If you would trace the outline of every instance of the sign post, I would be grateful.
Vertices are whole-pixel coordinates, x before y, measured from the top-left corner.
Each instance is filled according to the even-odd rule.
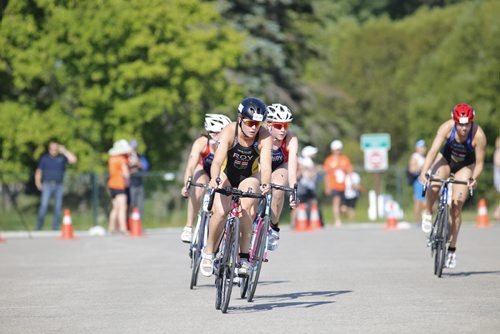
[[[362,134],[360,140],[361,148],[364,153],[364,167],[366,171],[374,173],[374,188],[375,192],[374,196],[370,196],[369,211],[370,220],[375,220],[377,215],[376,213],[378,204],[376,199],[380,193],[380,172],[388,170],[388,151],[391,146],[390,134],[386,133],[373,133],[371,134]]]

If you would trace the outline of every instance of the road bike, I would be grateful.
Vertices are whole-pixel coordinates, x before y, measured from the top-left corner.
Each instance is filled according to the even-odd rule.
[[[212,207],[214,194],[218,193],[225,196],[231,196],[231,210],[225,222],[221,241],[216,255],[214,261],[214,271],[216,278],[215,282],[216,290],[215,308],[220,309],[222,313],[226,313],[228,308],[235,276],[236,264],[238,260],[239,241],[240,233],[240,221],[239,214],[241,211],[241,198],[254,198],[259,199],[265,196],[261,194],[252,192],[250,188],[248,192],[244,192],[236,188],[228,187],[209,190],[211,194],[208,208],[210,211]]]
[[[193,238],[190,244],[189,253],[191,261],[191,272],[190,289],[193,289],[197,284],[198,277],[201,260],[201,254],[207,244],[208,228],[208,224],[211,213],[208,209],[208,205],[210,200],[210,192],[206,190],[209,186],[205,184],[192,182],[192,178],[190,176],[186,184],[186,189],[189,190],[191,186],[200,187],[206,189],[203,198],[202,205],[198,213],[196,226],[193,234]]]
[[[431,182],[436,182],[440,183],[439,198],[438,208],[432,228],[428,238],[427,246],[431,248],[431,257],[434,256],[434,274],[441,278],[443,269],[445,265],[447,249],[450,241],[450,223],[449,210],[450,210],[448,201],[449,189],[449,184],[457,184],[468,185],[466,181],[455,180],[453,175],[445,179],[432,176],[427,179],[422,191],[422,195],[424,196]],[[469,192],[472,197],[473,194],[473,190],[469,187]]]
[[[270,184],[272,190],[265,197],[260,200],[256,217],[253,223],[253,229],[250,247],[249,258],[250,268],[251,268],[249,276],[240,278],[240,295],[242,299],[246,297],[248,302],[252,302],[257,287],[263,262],[268,262],[267,256],[268,246],[268,239],[271,232],[271,212],[272,196],[273,190],[292,192],[293,201],[296,201],[297,195],[297,186],[291,188],[275,184]],[[248,297],[246,295],[248,291]]]

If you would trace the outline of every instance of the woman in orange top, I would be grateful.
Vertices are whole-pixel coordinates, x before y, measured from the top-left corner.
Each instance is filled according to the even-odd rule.
[[[127,233],[126,214],[127,216],[127,196],[126,191],[130,174],[128,163],[128,155],[132,149],[127,140],[122,139],[114,143],[113,147],[108,152],[110,156],[108,161],[109,169],[109,178],[107,184],[111,194],[112,200],[112,209],[109,216],[108,232],[111,233],[116,232],[118,226],[120,232]]]
[[[340,152],[344,146],[340,140],[333,140],[330,146],[332,153],[324,160],[323,168],[326,174],[325,183],[325,190],[328,195],[332,196],[332,201],[333,213],[335,221],[335,226],[341,226],[340,208],[344,198],[345,184],[345,177],[352,172],[352,166],[348,157]]]

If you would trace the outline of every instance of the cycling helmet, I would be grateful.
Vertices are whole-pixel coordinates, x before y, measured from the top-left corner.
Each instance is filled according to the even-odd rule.
[[[231,120],[226,116],[222,114],[206,114],[205,117],[205,121],[204,126],[207,132],[221,132],[224,127],[230,123],[231,123]]]
[[[243,117],[248,118],[252,120],[261,122],[265,120],[267,116],[268,111],[266,105],[260,99],[249,97],[240,102],[238,109],[238,113]]]
[[[464,103],[461,103],[454,106],[451,112],[451,116],[455,122],[456,123],[462,124],[466,124],[472,122],[474,119],[475,112],[473,108],[469,105]]]
[[[267,121],[270,122],[277,122],[286,123],[290,122],[294,119],[290,110],[287,106],[277,103],[271,105],[267,107],[268,113]]]

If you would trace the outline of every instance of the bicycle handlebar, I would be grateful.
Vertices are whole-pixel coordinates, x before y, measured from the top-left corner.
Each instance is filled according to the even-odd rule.
[[[287,192],[292,192],[292,201],[295,202],[297,201],[297,188],[298,184],[296,183],[293,188],[288,187],[271,183],[270,185],[272,189],[275,189]]]
[[[207,207],[209,212],[210,211],[211,211],[213,204],[215,193],[220,193],[221,195],[230,196],[236,196],[242,198],[254,198],[259,199],[264,198],[265,200],[265,195],[258,193],[257,193],[250,191],[244,192],[239,189],[228,186],[229,187],[219,188],[211,188],[209,189],[210,193],[210,200]]]
[[[427,178],[427,182],[423,185],[422,194],[423,197],[425,197],[427,189],[428,189],[430,183],[433,182],[439,182],[443,184],[445,183],[447,184],[452,183],[457,184],[468,185],[468,181],[456,180],[454,178],[450,177],[446,179],[431,176]],[[472,198],[473,195],[473,188],[469,186],[469,193]]]
[[[189,177],[186,183],[186,190],[189,190],[191,186],[199,187],[203,188],[207,188],[209,186],[206,184],[192,182],[192,177]]]

